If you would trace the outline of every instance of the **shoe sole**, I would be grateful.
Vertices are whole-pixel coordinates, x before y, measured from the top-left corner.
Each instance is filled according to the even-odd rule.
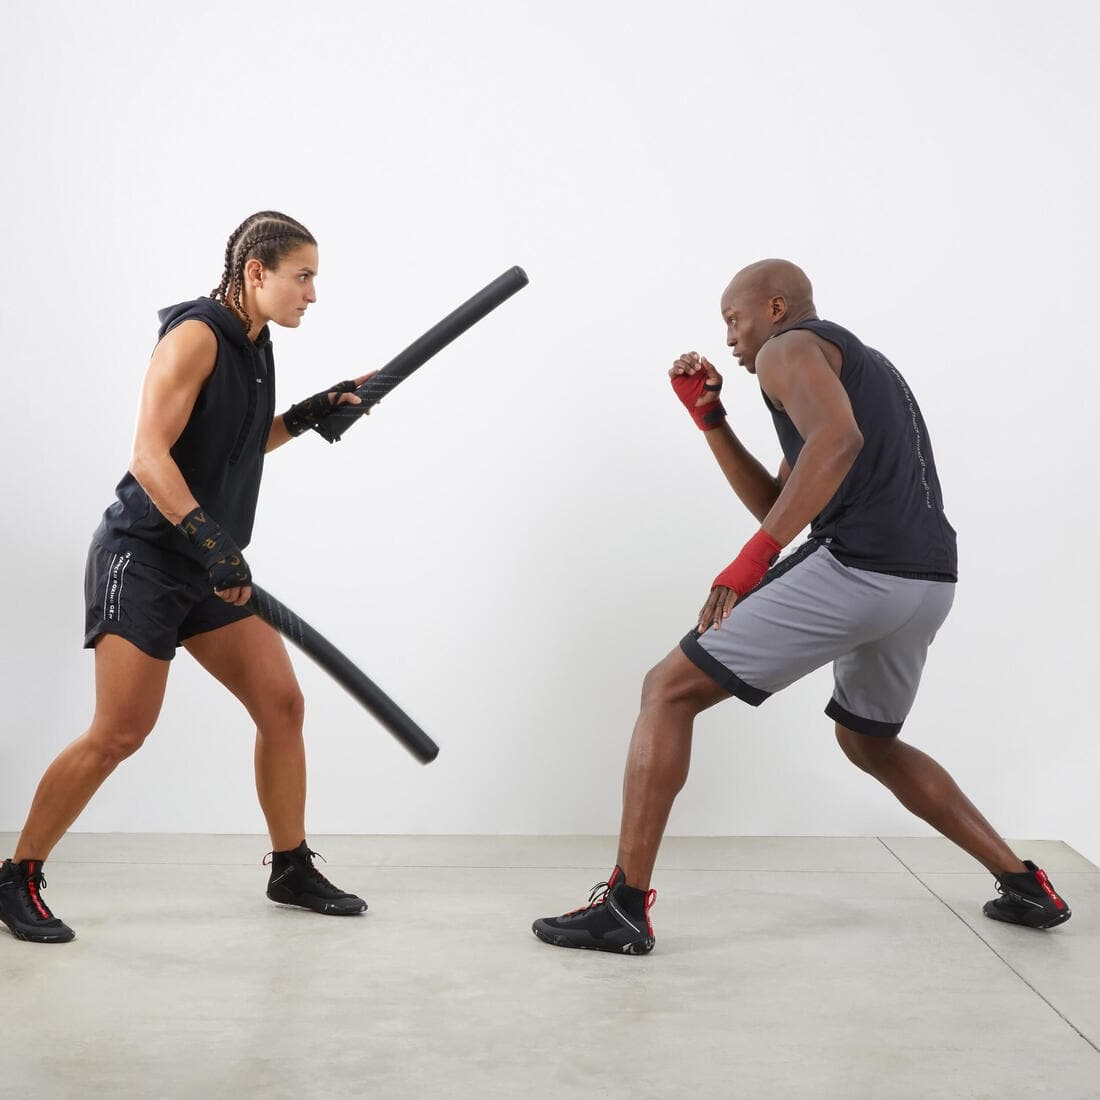
[[[1067,909],[1050,918],[1038,923],[1019,919],[1003,914],[989,903],[982,911],[988,918],[1001,922],[1039,930],[1047,930],[1055,927],[1067,921],[1072,915],[1071,910]]]
[[[369,906],[363,901],[360,908],[338,907],[335,903],[312,899],[302,898],[292,895],[288,897],[281,897],[273,896],[270,892],[266,895],[274,903],[290,907],[306,909],[323,915],[344,916],[354,916],[359,915],[366,911]]]
[[[622,954],[637,956],[648,954],[653,948],[653,941],[648,944],[633,942],[619,947],[601,946],[593,944],[578,944],[563,936],[558,936],[533,928],[532,930],[536,937],[543,942],[560,947],[587,950],[601,951],[609,953]]]
[[[42,943],[67,943],[75,939],[75,933],[70,930],[66,933],[50,935],[30,933],[14,926],[5,919],[0,917],[1,922],[7,927],[14,938],[23,942]]]

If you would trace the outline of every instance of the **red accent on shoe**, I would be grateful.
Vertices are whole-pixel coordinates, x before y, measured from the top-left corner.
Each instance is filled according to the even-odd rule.
[[[1042,869],[1038,869],[1034,873],[1036,879],[1041,887],[1058,909],[1063,909],[1066,907],[1064,902],[1056,893],[1053,889],[1046,874]]]
[[[651,889],[645,894],[645,915],[648,933],[652,937],[654,934],[651,922],[649,918],[649,911],[657,898],[657,890]]]
[[[614,888],[620,879],[624,878],[625,876],[620,866],[616,865],[607,882],[609,890]]]
[[[35,879],[41,868],[41,861],[27,860],[23,864],[26,872],[28,893],[40,916],[45,920],[49,920],[53,917],[42,901],[38,893],[38,888]]]

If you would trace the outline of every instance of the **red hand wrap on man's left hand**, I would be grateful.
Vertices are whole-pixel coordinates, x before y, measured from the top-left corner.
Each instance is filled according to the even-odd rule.
[[[696,424],[702,431],[708,431],[718,427],[727,414],[720,400],[716,400],[702,405],[695,404],[704,391],[707,376],[704,372],[699,371],[694,374],[673,375],[671,382],[675,392],[680,400],[688,410]]]
[[[740,598],[745,595],[760,582],[782,549],[781,545],[761,527],[749,540],[738,555],[714,580],[712,588],[725,587],[735,591]]]

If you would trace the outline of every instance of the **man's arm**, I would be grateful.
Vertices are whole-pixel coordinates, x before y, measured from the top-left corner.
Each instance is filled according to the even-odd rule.
[[[704,431],[705,438],[725,478],[741,501],[758,521],[762,521],[774,505],[779,496],[789,470],[785,462],[781,465],[779,474],[773,477],[759,461],[744,446],[723,418],[717,426]],[[675,387],[677,378],[703,375],[708,389],[703,390],[694,404],[696,409],[703,409],[719,400],[718,393],[722,385],[722,376],[706,358],[693,352],[684,354],[676,360],[669,373]]]
[[[771,339],[756,356],[757,377],[767,397],[786,411],[805,442],[793,469],[782,465],[779,477],[780,489],[762,520],[761,527],[730,565],[718,575],[699,616],[699,632],[719,627],[740,597],[758,583],[779,552],[824,508],[847,475],[862,448],[863,438],[854,417],[848,396],[815,339],[806,331],[796,330]]]
[[[756,519],[762,523],[780,496],[784,483],[791,472],[784,459],[775,477],[745,448],[726,422],[719,427],[705,433],[705,437],[718,464],[731,487],[745,506]]]
[[[799,457],[768,512],[762,519],[762,527],[781,545],[785,546],[820,513],[845,479],[864,443],[846,392],[812,334],[797,329],[770,340],[756,358],[757,375],[765,394],[786,411],[805,442]]]

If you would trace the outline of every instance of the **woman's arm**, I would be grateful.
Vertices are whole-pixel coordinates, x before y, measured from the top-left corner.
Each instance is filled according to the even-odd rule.
[[[213,371],[217,355],[217,340],[211,329],[201,321],[188,319],[164,336],[155,349],[142,386],[138,418],[129,470],[161,514],[174,526],[199,505],[169,452],[184,430],[202,387]]]

